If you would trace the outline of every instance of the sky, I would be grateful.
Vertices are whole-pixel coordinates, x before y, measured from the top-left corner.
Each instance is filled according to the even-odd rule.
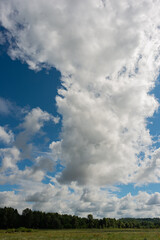
[[[160,94],[159,74],[160,68],[160,6],[158,0],[144,0],[140,1],[126,0],[46,0],[0,0],[0,207],[6,206],[16,208],[20,212],[27,207],[33,210],[37,210],[82,216],[90,214],[98,218],[108,217],[112,218],[133,217],[160,217],[160,209]]]

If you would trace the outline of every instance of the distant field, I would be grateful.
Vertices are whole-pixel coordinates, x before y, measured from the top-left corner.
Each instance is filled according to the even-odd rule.
[[[160,240],[160,229],[156,229],[152,230],[148,229],[138,230],[131,229],[123,230],[116,229],[98,230],[94,230],[90,229],[88,230],[35,230],[32,232],[25,233],[21,232],[13,233],[6,233],[5,230],[0,230],[0,240]]]

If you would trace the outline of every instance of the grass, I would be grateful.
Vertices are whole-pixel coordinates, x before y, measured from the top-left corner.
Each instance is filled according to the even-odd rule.
[[[90,229],[84,230],[34,230],[30,232],[11,232],[13,231],[8,232],[4,230],[0,230],[0,240],[160,240],[160,229],[156,229],[152,230],[148,229],[122,229],[124,230],[116,229],[108,229],[100,230]]]

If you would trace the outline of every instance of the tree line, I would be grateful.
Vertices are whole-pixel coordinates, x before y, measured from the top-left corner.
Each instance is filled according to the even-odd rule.
[[[24,209],[20,215],[16,209],[9,207],[5,207],[0,209],[0,229],[17,228],[23,227],[27,228],[40,229],[64,229],[97,228],[160,228],[160,218],[122,218],[117,220],[113,218],[94,219],[91,213],[86,217],[81,217],[64,214],[52,213],[47,213],[40,211],[33,211],[28,208]]]

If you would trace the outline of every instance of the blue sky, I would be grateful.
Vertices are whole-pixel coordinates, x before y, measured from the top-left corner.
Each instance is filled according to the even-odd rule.
[[[37,72],[30,70],[26,64],[18,60],[13,61],[4,51],[4,45],[1,48],[0,65],[1,63],[1,85],[0,94],[2,98],[6,99],[16,105],[22,108],[30,108],[30,109],[34,108],[39,107],[43,110],[55,115],[57,114],[57,111],[55,98],[57,94],[57,90],[60,86],[60,73],[54,68],[49,70],[45,69]],[[58,138],[59,131],[61,126],[60,125],[54,129],[53,128],[54,133],[49,136],[55,139]],[[13,116],[12,120],[7,124],[13,124],[15,119]],[[6,120],[5,118],[3,124],[6,124]],[[48,135],[52,131],[48,130]]]
[[[160,9],[156,2],[151,0],[145,0],[136,5],[132,0],[122,0],[121,4],[112,0],[106,1],[88,0],[77,3],[64,0],[60,2],[53,1],[35,0],[33,7],[31,1],[9,0],[0,2],[0,77],[1,81],[0,96],[0,157],[1,161],[0,190],[0,207],[11,206],[20,210],[30,206],[33,210],[54,211],[82,216],[92,213],[96,217],[158,217],[160,212],[160,146],[159,142],[160,128],[159,124],[160,116],[159,106],[160,98],[159,71],[160,67],[159,52],[159,15]]]

